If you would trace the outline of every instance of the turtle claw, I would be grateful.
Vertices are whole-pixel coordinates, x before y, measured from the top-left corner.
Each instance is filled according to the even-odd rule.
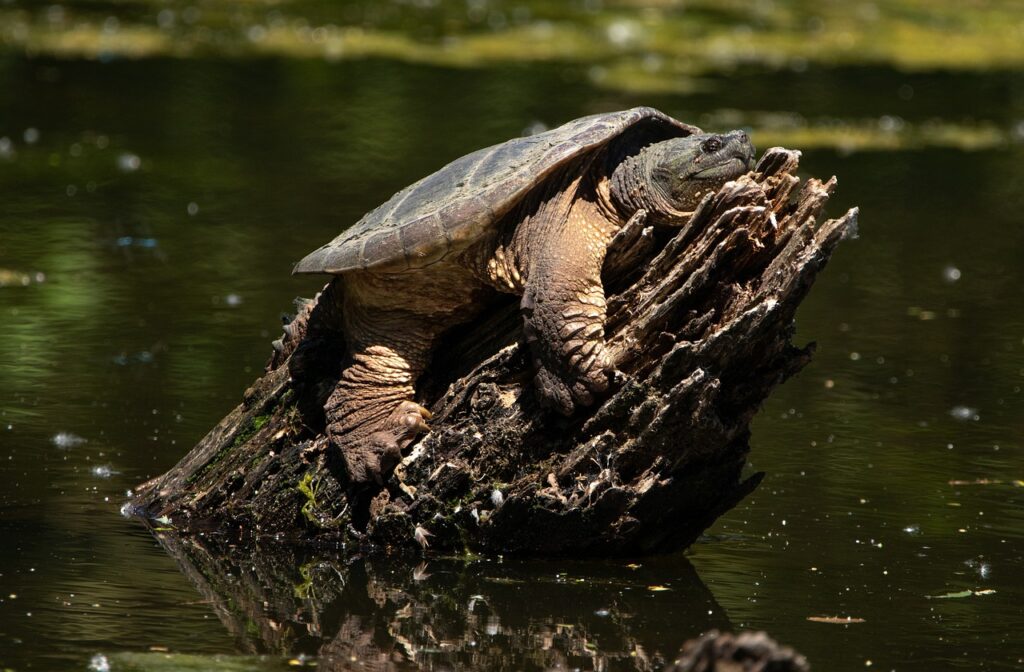
[[[432,414],[429,410],[414,402],[408,401],[404,401],[397,408],[392,417],[397,417],[397,423],[406,429],[403,438],[407,438],[406,444],[419,435],[425,433],[429,432],[429,426],[425,421],[433,418]]]
[[[341,451],[346,471],[351,482],[358,484],[374,483],[381,487],[402,459],[402,450],[412,442],[416,437],[429,431],[429,427],[425,421],[433,416],[427,409],[412,401],[404,401],[399,404],[384,423],[382,428],[370,434],[360,441],[343,445]]]
[[[606,365],[604,357],[595,357],[591,366],[586,369],[568,369],[557,373],[542,365],[538,368],[535,378],[535,383],[543,404],[553,408],[563,415],[571,415],[577,407],[591,406],[600,394],[604,393],[609,388],[609,373],[610,367]]]

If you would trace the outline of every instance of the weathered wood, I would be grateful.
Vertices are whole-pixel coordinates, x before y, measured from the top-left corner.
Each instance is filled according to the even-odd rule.
[[[418,386],[420,401],[434,413],[431,432],[413,446],[383,491],[373,492],[348,487],[336,456],[323,435],[323,402],[338,376],[345,352],[333,301],[334,283],[300,309],[276,348],[266,373],[244,394],[244,400],[170,472],[139,487],[128,509],[149,520],[160,518],[184,533],[209,529],[242,537],[276,536],[311,543],[355,543],[380,547],[535,554],[627,554],[674,550],[687,546],[719,516],[756,487],[761,475],[743,476],[751,419],[772,389],[808,363],[813,348],[792,346],[794,312],[839,242],[855,230],[857,210],[820,224],[817,220],[837,182],[809,179],[801,186],[794,174],[800,153],[776,148],[768,151],[755,170],[706,197],[686,224],[669,232],[652,229],[639,220],[618,237],[604,271],[609,293],[607,335],[618,371],[613,391],[601,403],[567,418],[541,410],[535,398],[515,301],[496,306],[484,318],[449,333]]]

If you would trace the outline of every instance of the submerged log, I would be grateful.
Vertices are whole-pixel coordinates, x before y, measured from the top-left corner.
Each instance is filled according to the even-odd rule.
[[[334,284],[300,307],[262,377],[244,394],[244,400],[169,472],[138,487],[127,508],[138,516],[187,533],[214,531],[240,538],[285,537],[294,541],[394,548],[428,546],[439,551],[540,554],[632,554],[675,550],[688,546],[718,517],[754,489],[762,475],[743,476],[753,416],[772,389],[807,364],[814,346],[793,346],[794,312],[839,242],[855,231],[857,209],[821,224],[817,220],[837,182],[797,179],[798,151],[769,149],[755,170],[706,197],[686,224],[677,229],[625,228],[613,243],[604,270],[608,301],[607,337],[619,374],[605,400],[566,419],[539,407],[515,300],[497,306],[482,319],[449,332],[418,385],[418,401],[432,411],[431,432],[414,444],[382,490],[352,488],[324,434],[323,403],[338,377],[345,353],[333,300]]]

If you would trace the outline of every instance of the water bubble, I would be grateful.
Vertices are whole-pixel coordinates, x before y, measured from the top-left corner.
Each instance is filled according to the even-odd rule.
[[[256,43],[263,41],[267,35],[267,31],[265,27],[258,24],[256,24],[249,27],[247,31],[247,36],[250,41]]]
[[[162,29],[167,29],[173,27],[175,20],[175,12],[170,9],[162,9],[157,16],[157,24]]]
[[[523,136],[532,136],[544,132],[548,130],[548,126],[541,121],[535,120],[529,124],[526,128],[523,129]]]
[[[878,122],[879,129],[883,132],[888,133],[898,132],[903,128],[904,122],[901,118],[890,115],[883,115]]]
[[[141,160],[138,155],[130,153],[121,153],[117,159],[117,167],[123,172],[136,172],[141,166]]]
[[[955,265],[947,265],[943,270],[942,274],[945,281],[949,283],[953,283],[957,281],[961,278],[961,271]]]
[[[64,8],[59,5],[55,4],[49,6],[46,13],[47,21],[53,24],[63,23],[65,16]]]
[[[196,6],[191,6],[182,11],[182,17],[185,23],[192,24],[196,23],[201,17],[201,12]]]
[[[87,443],[85,438],[69,432],[60,432],[51,437],[51,442],[56,446],[60,448],[72,448]]]
[[[912,86],[908,84],[904,84],[899,87],[898,92],[898,96],[900,99],[908,101],[912,99],[914,95],[914,90]]]
[[[504,502],[504,497],[502,492],[498,489],[494,489],[491,494],[490,498],[492,503],[496,507],[500,507]]]
[[[224,301],[227,306],[231,307],[235,307],[239,306],[243,303],[243,299],[240,295],[232,293],[224,297]]]
[[[25,130],[23,134],[24,141],[28,144],[32,144],[37,143],[40,137],[40,133],[39,130],[33,127],[30,127]]]
[[[909,525],[903,528],[903,532],[913,536],[920,535],[921,531],[919,526],[915,524]]]
[[[949,413],[954,419],[962,421],[978,421],[980,417],[976,408],[974,408],[962,405],[958,405],[950,409]]]
[[[195,216],[199,211],[199,205],[195,202],[190,202],[187,206],[187,213],[191,216]]]
[[[91,470],[92,475],[98,478],[108,478],[120,472],[115,471],[108,465],[96,465]]]
[[[110,664],[106,656],[102,654],[95,654],[90,660],[88,667],[89,672],[110,672],[111,669]]]
[[[12,141],[7,137],[0,137],[0,158],[8,159],[13,158],[14,154],[15,154]]]
[[[638,27],[634,22],[625,20],[618,20],[611,23],[607,29],[607,39],[614,45],[618,47],[624,47],[636,41],[640,35],[640,31]]]
[[[1020,120],[1014,125],[1013,130],[1013,135],[1017,140],[1024,141],[1024,120]]]

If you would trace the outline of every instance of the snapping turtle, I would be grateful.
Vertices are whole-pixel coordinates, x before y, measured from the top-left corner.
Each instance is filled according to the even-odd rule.
[[[549,131],[509,141],[466,155],[401,191],[330,242],[296,264],[293,273],[325,273],[341,275],[341,315],[350,358],[326,406],[328,438],[340,450],[352,484],[382,484],[401,458],[401,450],[428,427],[429,412],[414,401],[414,384],[426,365],[436,337],[443,331],[478,314],[483,293],[497,291],[520,295],[525,333],[534,357],[536,389],[543,401],[566,415],[607,389],[611,367],[604,344],[605,295],[601,280],[602,265],[611,238],[627,223],[681,224],[703,195],[751,169],[755,152],[745,133],[708,134],[648,107],[581,118]]]

